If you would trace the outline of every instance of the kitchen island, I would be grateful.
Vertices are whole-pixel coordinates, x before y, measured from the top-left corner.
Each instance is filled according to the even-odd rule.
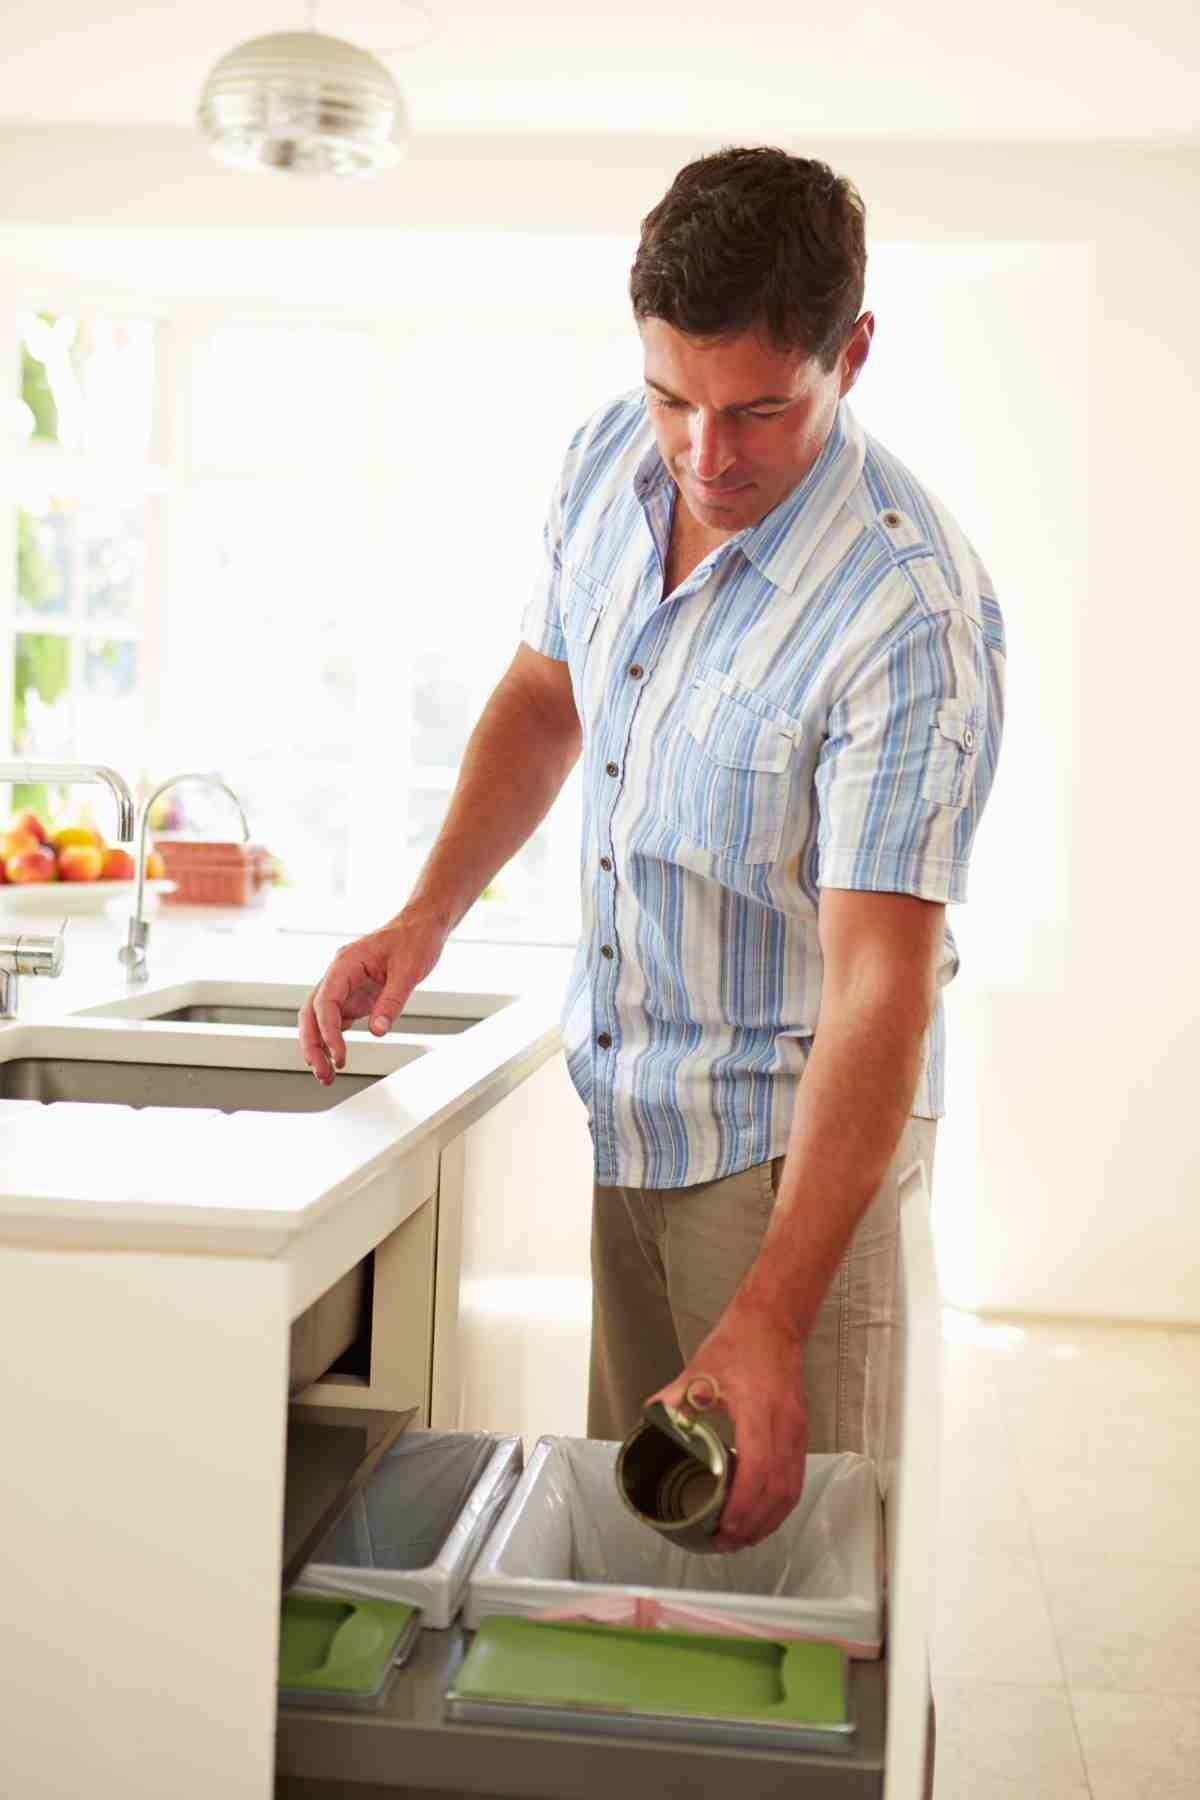
[[[460,1409],[457,1314],[463,1226],[483,1182],[490,1206],[545,1196],[586,1223],[590,1158],[584,1115],[565,1079],[555,1023],[568,961],[563,951],[453,944],[410,1009],[480,1022],[436,1040],[385,1075],[391,1045],[362,1038],[350,1052],[368,1082],[328,1110],[302,1113],[207,1107],[0,1100],[0,1300],[5,1468],[1,1522],[6,1553],[5,1721],[0,1728],[3,1791],[17,1800],[87,1794],[91,1800],[265,1798],[271,1783],[289,1362],[294,1322],[354,1267],[370,1262],[376,1302],[362,1367],[304,1395],[340,1405],[415,1411],[418,1422],[455,1423]],[[23,979],[19,1019],[0,1028],[0,1070],[80,1069],[181,1070],[216,1073],[303,1064],[289,1032],[111,1017],[114,1004],[152,1005],[157,992],[234,983],[242,996],[310,987],[337,947],[337,937],[285,936],[264,915],[160,914],[145,989],[128,990],[116,958],[119,922],[72,921],[66,971],[59,981]]]

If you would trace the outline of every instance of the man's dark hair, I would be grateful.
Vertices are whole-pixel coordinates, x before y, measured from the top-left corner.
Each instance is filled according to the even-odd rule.
[[[754,329],[776,350],[799,350],[818,359],[827,371],[833,368],[861,308],[866,260],[863,203],[854,185],[821,162],[795,157],[775,147],[727,148],[694,161],[680,170],[665,196],[643,220],[638,250],[631,271],[630,292],[636,319],[658,318],[690,337],[723,338]]]

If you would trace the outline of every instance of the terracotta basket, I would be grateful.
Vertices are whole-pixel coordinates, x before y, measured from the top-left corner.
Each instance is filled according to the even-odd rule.
[[[163,896],[164,904],[248,905],[262,900],[274,877],[274,860],[264,846],[250,843],[190,839],[181,837],[163,837],[155,840],[155,846],[163,858],[166,878],[176,884],[174,891]]]

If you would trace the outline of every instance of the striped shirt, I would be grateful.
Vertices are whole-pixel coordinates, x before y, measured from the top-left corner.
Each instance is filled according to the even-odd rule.
[[[547,519],[545,571],[523,616],[523,638],[537,651],[568,663],[583,734],[582,932],[563,1014],[563,1036],[571,1077],[589,1113],[598,1183],[669,1188],[711,1180],[782,1154],[818,1017],[823,982],[817,904],[821,887],[908,893],[937,902],[965,900],[968,853],[994,776],[1003,719],[1004,641],[1001,615],[984,568],[954,520],[893,456],[864,434],[844,401],[815,466],[764,519],[721,543],[669,597],[663,583],[676,485],[661,460],[641,392],[604,407],[573,438]],[[944,1112],[944,987],[959,965],[948,927],[913,1113],[934,1119]]]

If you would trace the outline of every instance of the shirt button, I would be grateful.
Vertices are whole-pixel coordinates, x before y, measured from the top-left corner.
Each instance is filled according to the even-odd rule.
[[[612,1037],[607,1033],[602,1032],[597,1037],[596,1041],[599,1047],[606,1050],[612,1046]]]
[[[619,768],[617,764],[610,762],[606,766],[606,773],[609,777],[616,778],[619,773]]]
[[[643,668],[635,663],[629,667],[628,674],[631,679],[640,680],[643,676]]]
[[[975,735],[973,729],[968,726],[964,726],[962,734],[962,745],[965,750],[969,751],[973,749],[975,744]]]
[[[887,509],[881,515],[881,522],[890,529],[896,529],[902,525],[903,521],[902,515],[894,509]]]
[[[599,867],[605,872],[611,872],[613,866],[611,860],[606,857],[601,857]]]
[[[612,960],[614,956],[614,951],[612,946],[606,944],[602,946],[600,952],[603,958],[607,960]]]

